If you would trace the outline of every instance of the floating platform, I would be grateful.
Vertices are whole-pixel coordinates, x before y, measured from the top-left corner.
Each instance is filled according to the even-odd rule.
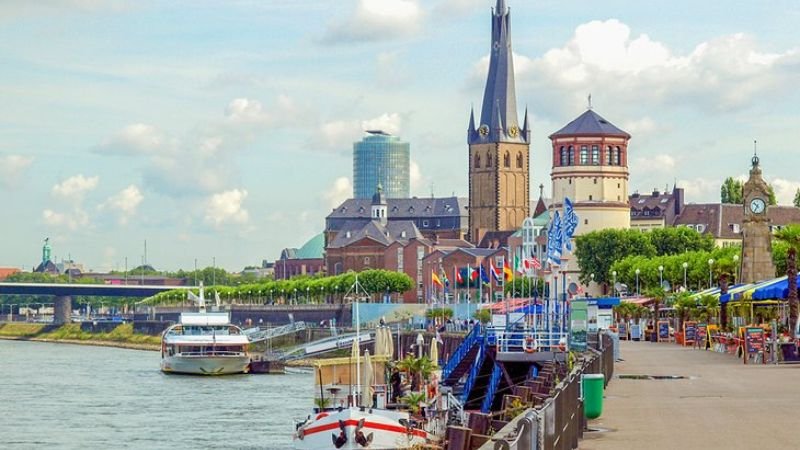
[[[253,374],[285,374],[285,365],[283,361],[275,360],[251,360],[248,373]]]

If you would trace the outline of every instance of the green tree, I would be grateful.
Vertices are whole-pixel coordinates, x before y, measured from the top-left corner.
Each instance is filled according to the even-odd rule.
[[[770,183],[768,186],[768,204],[771,205],[775,205],[777,204],[777,200],[774,188]]]
[[[800,208],[800,188],[798,188],[794,196],[793,203],[794,206]]]
[[[693,229],[686,227],[671,227],[667,228],[661,228],[652,230],[647,234],[656,251],[656,255],[670,255],[682,253],[689,251],[711,251],[714,247],[714,242],[711,234],[702,234]]]
[[[590,274],[594,274],[594,281],[600,284],[609,284],[612,280],[611,267],[614,262],[632,255],[639,255],[647,257],[655,256],[655,249],[646,234],[635,230],[604,229],[585,234],[577,237],[575,254],[582,271],[580,277],[581,283],[588,284],[592,279]]]
[[[480,322],[481,324],[485,324],[490,322],[491,320],[491,311],[488,309],[477,309],[473,314],[473,318]]]
[[[734,204],[743,204],[743,182],[732,177],[728,177],[723,182],[721,188],[721,203]]]
[[[788,281],[789,322],[791,335],[794,339],[798,316],[797,268],[797,252],[800,247],[800,225],[793,224],[785,227],[780,230],[775,234],[775,238],[779,241],[784,243],[788,246],[786,268],[786,273]]]

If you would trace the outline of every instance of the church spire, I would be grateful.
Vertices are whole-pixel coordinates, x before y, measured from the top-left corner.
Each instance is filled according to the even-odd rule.
[[[527,141],[526,135],[518,133],[519,127],[516,105],[516,101],[514,71],[510,29],[510,12],[505,0],[498,0],[492,14],[492,31],[491,48],[489,69],[483,99],[480,120],[480,126],[487,125],[489,133],[476,138],[472,143],[482,142],[512,142]],[[504,128],[498,129],[497,124],[502,124]]]

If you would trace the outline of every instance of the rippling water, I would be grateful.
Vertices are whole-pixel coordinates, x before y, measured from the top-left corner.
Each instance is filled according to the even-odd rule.
[[[312,406],[312,374],[262,375],[240,375],[217,377],[166,375],[159,371],[159,353],[112,348],[0,340],[0,399],[3,413],[0,419],[0,448],[137,448],[152,449],[171,448],[245,448],[290,449],[293,420],[306,416]]]

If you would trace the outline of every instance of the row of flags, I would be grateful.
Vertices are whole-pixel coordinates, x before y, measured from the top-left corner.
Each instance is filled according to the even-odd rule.
[[[490,260],[488,270],[482,264],[475,268],[467,266],[466,271],[471,283],[479,280],[485,284],[490,283],[490,276],[498,283],[505,282],[509,282],[513,280],[513,271],[506,260],[501,266],[495,266]],[[539,270],[543,267],[541,261],[534,256],[531,258],[523,258],[515,257],[514,265],[517,273],[524,274],[532,270]],[[443,271],[439,273],[432,271],[431,278],[432,282],[440,287],[445,288],[450,287],[450,281],[445,272]],[[456,269],[454,274],[456,283],[462,285],[466,283],[460,269]]]

